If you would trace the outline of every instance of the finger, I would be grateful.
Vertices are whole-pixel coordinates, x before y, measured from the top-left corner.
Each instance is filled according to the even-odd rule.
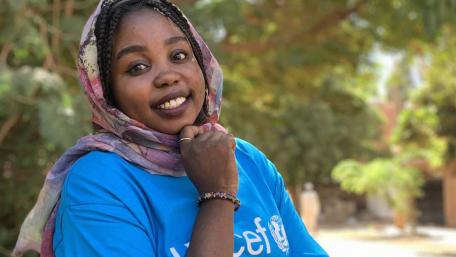
[[[217,131],[212,131],[204,134],[198,137],[197,140],[199,142],[203,142],[206,144],[213,146],[222,145],[227,147],[230,149],[232,149],[231,143],[229,141],[229,136],[223,132]]]
[[[224,127],[217,123],[213,124],[213,129],[215,129],[215,130],[223,132],[227,134],[229,133],[227,129],[224,128]]]
[[[205,131],[202,127],[201,129],[202,133],[200,133],[196,139],[197,142],[203,142],[208,141],[210,137],[215,133],[211,131]]]
[[[212,145],[216,145],[221,143],[225,143],[223,141],[223,139],[226,135],[226,134],[219,131],[213,131],[208,139],[208,140]]]
[[[201,130],[196,126],[185,126],[181,131],[179,137],[179,142],[181,150],[182,151],[188,146],[191,141],[201,133]]]
[[[199,127],[205,131],[203,132],[211,131],[212,125],[211,123],[206,123],[202,125]]]
[[[235,137],[231,134],[227,134],[227,139],[230,146],[233,151],[235,151],[236,145]]]
[[[205,131],[202,135],[200,134],[196,140],[196,142],[204,142],[208,143],[212,145],[216,145],[221,143],[226,145],[231,148],[230,149],[234,150],[235,146],[234,139],[232,135],[231,134],[227,134],[223,131],[214,130],[210,131]]]
[[[193,139],[199,135],[203,133],[204,133],[204,129],[203,131],[199,126],[188,125],[190,126],[185,126],[181,131],[179,137],[180,138],[189,138]]]

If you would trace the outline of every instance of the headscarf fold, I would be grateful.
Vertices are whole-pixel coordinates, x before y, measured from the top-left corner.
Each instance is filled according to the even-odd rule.
[[[52,245],[56,208],[64,180],[72,166],[79,158],[91,151],[98,150],[113,152],[153,174],[173,176],[186,176],[179,148],[177,135],[169,135],[151,129],[140,122],[130,118],[116,108],[108,104],[104,97],[98,68],[96,38],[94,33],[95,23],[102,6],[101,0],[95,11],[89,18],[82,32],[77,66],[79,73],[81,84],[89,100],[92,113],[92,121],[95,127],[101,128],[97,133],[80,138],[76,145],[68,149],[57,161],[48,173],[36,203],[23,222],[15,248],[11,256],[22,256],[27,250],[41,251],[41,256],[54,256]],[[205,100],[208,108],[208,116],[203,127],[207,130],[227,131],[217,123],[220,114],[223,79],[222,71],[217,61],[201,37],[187,19],[191,31],[201,50],[208,93]]]

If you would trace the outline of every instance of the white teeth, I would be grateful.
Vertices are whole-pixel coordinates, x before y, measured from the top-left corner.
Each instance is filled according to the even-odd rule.
[[[173,109],[178,107],[183,104],[186,100],[186,98],[184,97],[179,97],[175,99],[173,99],[162,104],[158,106],[158,108],[163,109]]]

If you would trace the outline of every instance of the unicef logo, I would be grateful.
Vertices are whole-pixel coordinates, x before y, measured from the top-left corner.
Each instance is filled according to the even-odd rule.
[[[271,217],[269,222],[268,223],[269,229],[271,233],[271,234],[278,246],[283,252],[288,253],[289,249],[289,242],[288,242],[284,226],[282,220],[279,216],[275,215]]]

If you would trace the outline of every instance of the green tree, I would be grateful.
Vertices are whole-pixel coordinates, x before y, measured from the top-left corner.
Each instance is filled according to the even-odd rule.
[[[15,1],[8,0],[3,2],[0,12],[0,106],[0,187],[0,221],[0,256],[8,256],[8,251],[13,247],[21,222],[34,203],[38,192],[43,182],[44,176],[55,158],[61,154],[65,148],[73,144],[82,135],[90,132],[90,118],[87,104],[78,84],[76,71],[74,65],[77,47],[83,22],[96,3],[68,1],[28,0]]]
[[[328,179],[329,170],[342,156],[346,158],[354,157],[371,147],[372,131],[376,124],[376,115],[368,107],[366,99],[375,92],[374,79],[370,71],[374,68],[368,57],[374,45],[393,50],[421,53],[424,44],[434,44],[444,26],[456,23],[451,14],[455,9],[455,1],[321,1],[313,3],[296,0],[284,1],[258,1],[221,0],[217,1],[179,1],[188,4],[189,16],[195,19],[222,61],[226,74],[225,109],[222,120],[235,134],[250,140],[267,152],[286,175],[287,182],[291,185],[301,184],[303,179]],[[318,129],[328,141],[344,143],[353,147],[345,151],[344,144],[332,144],[335,149],[328,151],[325,144],[318,144],[319,136],[312,136],[312,132],[287,133],[299,127]],[[340,138],[333,138],[333,129],[318,126],[319,123],[346,126],[338,131]],[[307,117],[308,110],[319,109],[326,105],[329,111]],[[351,115],[350,111],[343,111],[357,106],[368,109],[360,111],[366,115]],[[326,162],[311,158],[315,153],[327,154]],[[302,156],[307,154],[312,161],[305,164],[314,168],[302,167]],[[331,91],[327,84],[335,82],[340,89]],[[284,134],[293,146],[285,147]],[[303,138],[316,139],[311,143],[304,143]],[[286,158],[283,148],[292,153]],[[281,127],[276,130],[263,129],[270,127]],[[350,141],[350,134],[352,139],[361,141],[356,143]],[[356,103],[346,99],[357,99]],[[313,150],[306,149],[312,144]]]
[[[347,160],[339,163],[334,169],[332,175],[335,180],[340,182],[342,189],[358,194],[371,194],[382,197],[393,209],[396,215],[404,216],[409,224],[415,227],[416,221],[416,209],[414,204],[415,198],[421,195],[421,187],[423,183],[422,173],[414,168],[407,167],[407,163],[403,163],[398,159],[391,159],[377,158],[367,163],[363,164],[353,160]]]
[[[455,173],[456,153],[456,130],[455,132],[456,120],[455,116],[456,108],[456,80],[454,75],[456,72],[454,62],[456,55],[456,38],[452,34],[452,29],[448,28],[441,38],[437,47],[430,51],[431,56],[430,61],[425,73],[425,83],[422,87],[418,89],[408,108],[401,114],[399,127],[396,132],[396,142],[407,147],[412,147],[416,149],[422,149],[421,152],[427,152],[441,160],[443,174],[445,214],[447,224],[451,226],[456,226],[455,214],[450,212],[451,208],[455,201],[453,193],[449,190],[455,186],[451,182],[451,174]]]
[[[337,160],[361,155],[363,159],[369,158],[363,149],[370,149],[376,115],[369,106],[366,99],[375,92],[373,66],[368,57],[374,45],[396,50],[410,49],[413,53],[427,51],[423,44],[436,44],[444,26],[455,26],[455,0],[371,0],[314,1],[290,0],[283,1],[205,0],[176,0],[205,37],[223,65],[226,76],[222,122],[236,134],[253,142],[268,153],[286,175],[289,184],[300,184],[302,179],[327,181],[330,168]],[[74,64],[83,23],[97,4],[96,0],[5,0],[0,11],[0,144],[0,164],[3,172],[0,177],[1,211],[0,245],[11,248],[20,222],[33,203],[46,171],[57,156],[80,136],[90,132],[90,119],[86,104],[78,83]],[[307,154],[305,167],[299,166],[303,153]],[[284,147],[284,141],[292,142],[290,151]],[[328,159],[322,159],[318,154],[328,154]],[[334,149],[318,142],[329,142]],[[317,130],[302,132],[300,128]],[[332,126],[323,128],[317,124]]]

